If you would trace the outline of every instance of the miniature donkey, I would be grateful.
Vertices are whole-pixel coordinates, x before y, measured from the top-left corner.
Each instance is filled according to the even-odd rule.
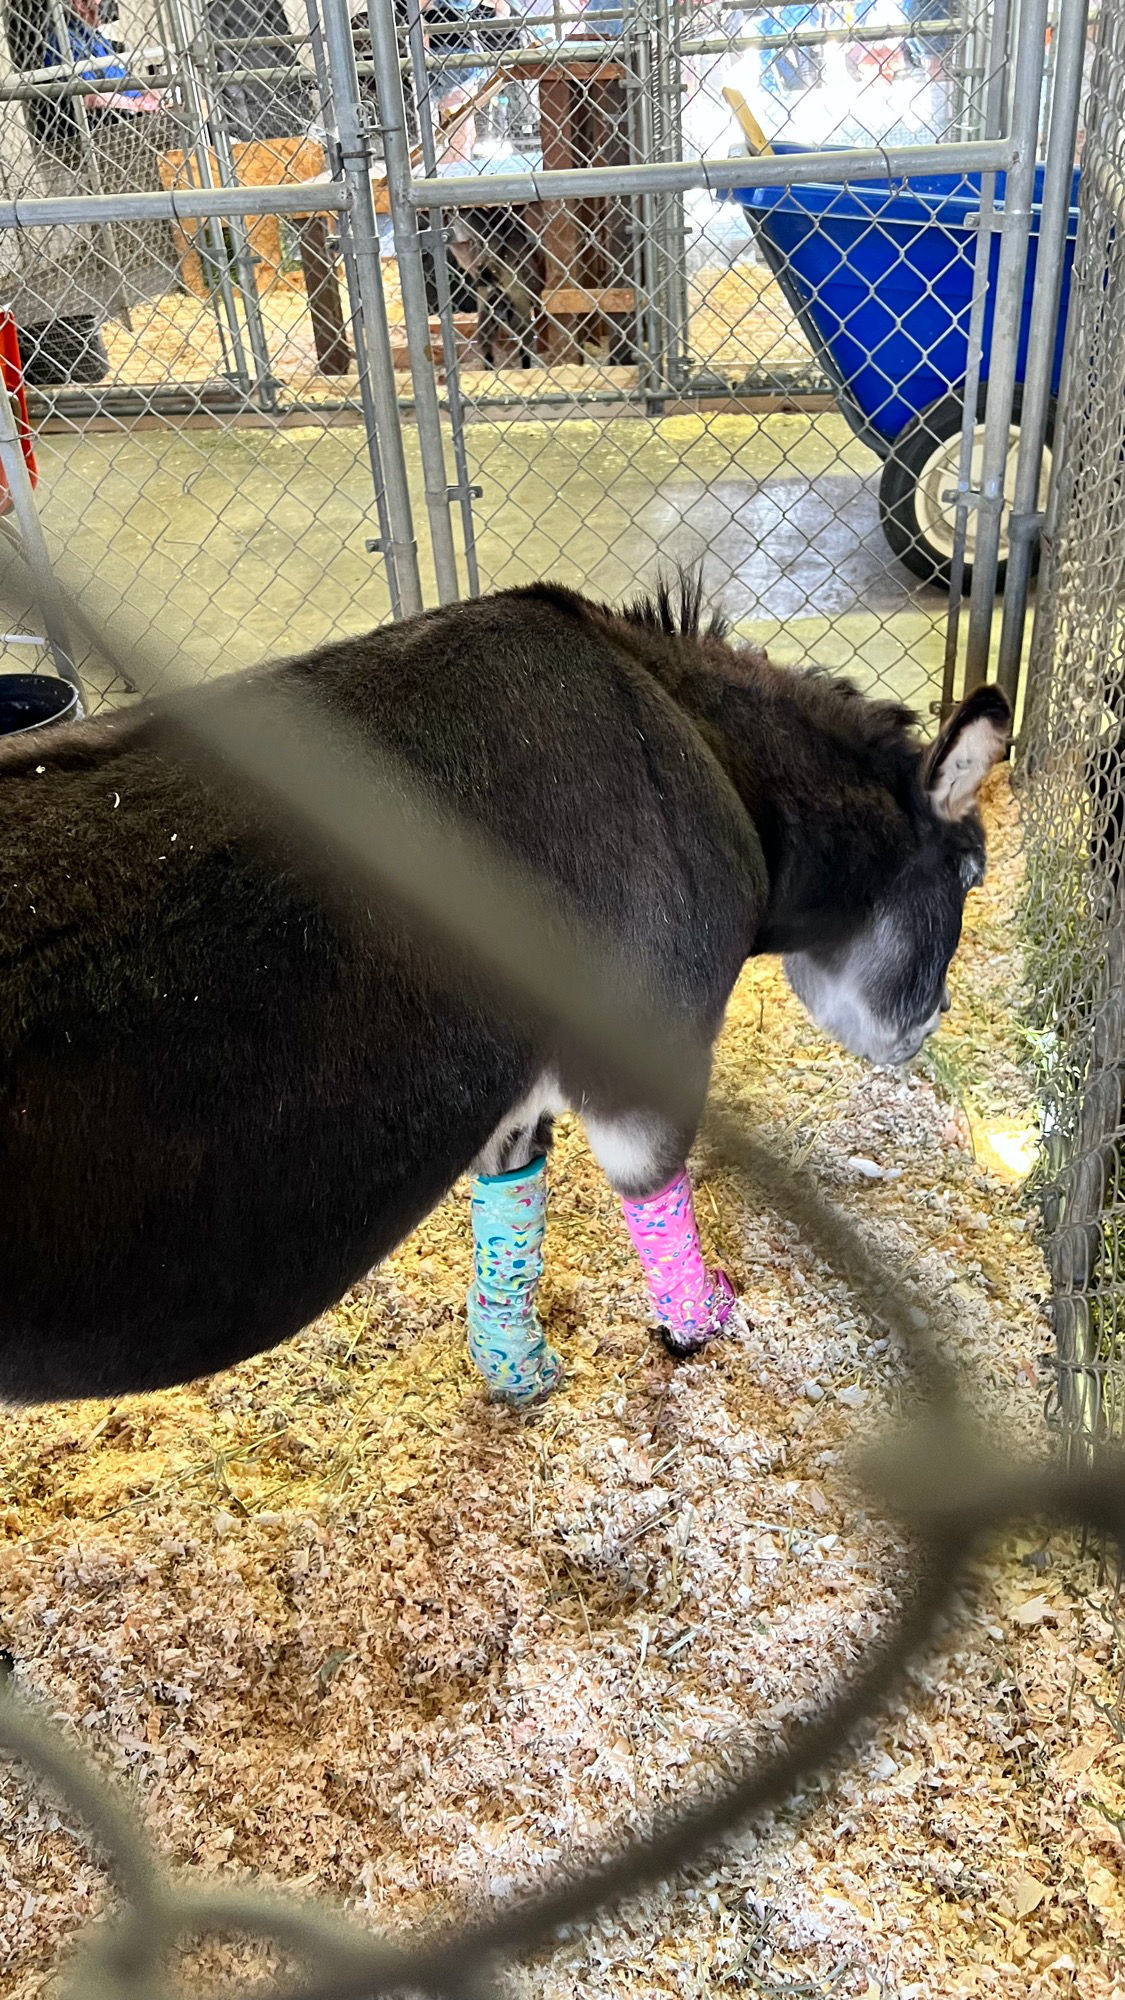
[[[493,1393],[518,1405],[546,1391],[558,1371],[535,1314],[550,1118],[565,1105],[580,1112],[593,1151],[622,1199],[660,1324],[676,1352],[693,1352],[725,1322],[731,1291],[701,1259],[685,1165],[695,1122],[676,1127],[576,1069],[547,1029],[517,1025],[459,980],[400,914],[324,893],[309,863],[262,837],[252,805],[184,760],[157,704],[11,741],[0,750],[0,1396],[19,1402],[146,1390],[209,1374],[297,1332],[389,1252],[471,1168],[477,1263],[468,1316],[471,1349]],[[1009,709],[995,689],[977,689],[927,750],[914,740],[910,713],[823,676],[779,669],[700,624],[697,591],[613,611],[546,583],[452,606],[257,671],[266,688],[304,690],[350,730],[396,755],[621,951],[652,994],[710,1049],[747,956],[781,952],[793,987],[826,1032],[874,1063],[903,1063],[938,1025],[965,897],[985,862],[975,795],[1006,741]],[[195,698],[222,705],[230,681]]]

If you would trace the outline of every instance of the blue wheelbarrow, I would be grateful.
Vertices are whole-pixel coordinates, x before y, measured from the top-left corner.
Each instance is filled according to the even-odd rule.
[[[762,252],[816,357],[836,389],[840,407],[856,435],[884,461],[878,498],[882,530],[895,556],[925,581],[949,584],[961,439],[977,234],[972,220],[980,210],[980,175],[929,175],[906,181],[877,180],[731,190],[731,198],[747,211]],[[1011,497],[1039,233],[1033,219],[1022,311],[1006,490]],[[984,387],[988,379],[1000,237],[992,234],[973,467],[976,475],[983,441]],[[1052,374],[1052,398],[1057,394],[1076,237],[1078,176],[1075,172]],[[963,587],[971,587],[973,515],[969,516]],[[1049,478],[1054,406],[1051,401],[1041,500]],[[792,143],[774,142],[777,154],[812,150]],[[1005,175],[996,175],[996,204],[1002,206]],[[1002,583],[1007,543],[1005,526],[998,583]],[[1042,169],[1036,176],[1035,203],[1042,201]]]

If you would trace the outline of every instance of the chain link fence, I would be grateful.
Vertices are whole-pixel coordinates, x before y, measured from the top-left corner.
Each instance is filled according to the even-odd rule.
[[[959,603],[973,580],[978,491],[995,471],[1010,503],[1017,455],[1003,425],[987,443],[985,413],[994,326],[1000,329],[996,408],[1025,373],[1040,194],[1033,188],[1024,290],[1000,307],[1003,176],[1017,103],[1026,124],[1051,74],[1044,0],[1019,10],[1019,38],[1007,7],[836,0],[753,13],[718,0],[591,0],[379,0],[373,15],[338,0],[145,0],[110,21],[116,0],[12,0],[4,18],[1,288],[21,335],[46,531],[206,670],[249,663],[441,597],[550,574],[615,596],[664,555],[705,562],[740,635],[881,685],[924,708],[948,704],[961,661]],[[994,592],[987,552],[970,637],[972,679],[986,663]],[[821,157],[818,178],[762,183],[761,150]],[[29,226],[30,203],[72,197],[64,222]],[[347,185],[349,210],[317,209],[318,189]],[[223,203],[222,191],[259,189],[263,212]],[[89,662],[93,700],[124,698]],[[170,204],[141,217],[130,198],[144,190]],[[995,524],[1002,582],[1007,517]]]
[[[1073,1437],[1120,1436],[1124,1419],[1122,1337],[1125,1332],[1125,1177],[1123,1173],[1125,1050],[1125,770],[1122,763],[1125,717],[1125,518],[1123,496],[1125,337],[1125,20],[1107,9],[1099,22],[1082,165],[1083,194],[1067,372],[1057,427],[1063,443],[1046,531],[1047,563],[1030,667],[1024,746],[1029,853],[1027,914],[1032,943],[1028,972],[1032,1035],[1045,1107],[1044,1219],[1052,1273],[1063,1423]]]
[[[155,0],[108,24],[105,5],[13,0],[6,14],[4,196],[22,217],[29,199],[110,196],[111,220],[86,222],[72,207],[66,225],[0,229],[0,301],[11,307],[19,336],[39,468],[39,506],[49,543],[86,561],[117,602],[141,613],[203,670],[239,665],[376,622],[392,608],[370,540],[379,539],[377,447],[361,425],[348,314],[335,287],[325,304],[325,277],[339,255],[339,215],[307,212],[278,212],[134,218],[137,195],[206,198],[215,188],[283,190],[328,179],[324,133],[333,113],[318,83],[307,19],[301,31],[278,0]],[[132,692],[85,661],[92,704]],[[351,395],[341,398],[336,381],[351,367]],[[325,312],[335,310],[325,349]]]

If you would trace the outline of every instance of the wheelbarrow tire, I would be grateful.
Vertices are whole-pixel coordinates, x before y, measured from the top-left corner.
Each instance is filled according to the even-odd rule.
[[[951,581],[950,550],[936,546],[928,537],[919,512],[919,484],[938,447],[960,437],[964,399],[954,392],[933,405],[903,431],[884,462],[878,498],[881,527],[889,547],[898,560],[923,581],[948,589]],[[1048,405],[1046,447],[1053,445],[1055,406],[1053,399]],[[1018,429],[1023,393],[1018,384],[1013,397],[1012,422]],[[965,561],[961,588],[967,596],[972,585],[972,563]],[[978,423],[984,420],[987,388],[981,384],[978,400]],[[1002,558],[997,567],[997,591],[1003,588],[1007,562]],[[1033,569],[1038,567],[1038,548],[1033,555]]]

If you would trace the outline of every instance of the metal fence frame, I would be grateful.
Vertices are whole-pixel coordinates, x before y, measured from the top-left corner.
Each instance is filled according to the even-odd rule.
[[[1058,412],[1053,474],[1042,529],[1045,556],[1029,656],[1020,774],[1027,836],[1027,1011],[1044,1107],[1044,1144],[1038,1183],[1057,1353],[1059,1420],[1073,1457],[1083,1460],[1099,1441],[1125,1433],[1125,938],[1125,803],[1123,799],[1123,601],[1121,365],[1125,273],[1120,256],[1125,206],[1125,38],[1119,13],[1103,8],[1098,22],[1075,278]]]
[[[564,43],[570,57],[625,55],[634,152],[673,163],[680,155],[680,70],[683,62],[706,54],[781,53],[895,39],[895,24],[865,21],[772,33],[696,36],[683,33],[679,0],[655,0],[652,20],[646,16],[646,0],[636,0],[620,36],[595,28],[598,41]],[[219,68],[212,31],[191,13],[198,0],[152,0],[165,31],[160,49],[135,52],[153,59],[120,80],[120,89],[177,87],[194,107],[191,150],[200,186],[218,190],[235,179],[221,86],[286,84],[316,76],[324,104],[326,75],[317,65],[320,23],[310,16],[310,32],[281,38],[289,59],[272,67]],[[234,364],[230,372],[244,395],[252,392],[266,411],[278,408],[266,337],[250,276],[251,260],[245,231],[239,228],[233,259],[248,324],[250,360],[217,236],[211,236],[211,254],[219,279],[215,309]],[[685,344],[687,306],[678,251],[684,232],[679,190],[664,191],[660,215],[649,196],[640,196],[646,290],[661,306],[652,323],[669,325],[672,355]],[[958,39],[959,53],[948,69],[956,106],[952,122],[960,139],[982,136],[982,88],[992,60],[979,15],[974,14]],[[17,82],[0,83],[0,103],[77,102],[99,90],[98,78],[55,70],[21,73]],[[558,41],[553,47],[522,47],[514,57],[498,53],[488,59],[497,78],[513,66],[548,69],[556,61],[565,28],[621,18],[596,5],[575,14],[555,1],[549,19]],[[435,69],[470,71],[480,57],[440,50],[441,27],[430,29],[431,49],[423,49],[419,22],[412,22],[410,55],[397,57],[401,68],[419,80]],[[643,401],[669,390],[693,392],[691,372],[674,358],[637,392]],[[938,9],[933,19],[911,25],[914,33],[952,33],[959,23]],[[541,26],[544,16],[512,12],[509,25]],[[209,147],[198,138],[204,124],[211,133],[221,176],[216,180]],[[373,62],[356,61],[357,77],[374,79]],[[96,178],[96,159],[84,126],[84,149]],[[722,8],[735,9],[740,0],[722,0]],[[775,388],[775,369],[762,387]],[[819,377],[815,386],[828,391],[828,380]],[[112,231],[112,218],[98,225]]]

